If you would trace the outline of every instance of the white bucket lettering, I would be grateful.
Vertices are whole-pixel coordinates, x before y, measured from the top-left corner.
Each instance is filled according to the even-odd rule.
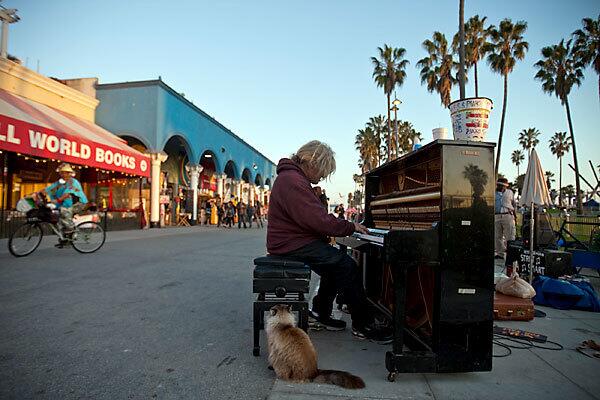
[[[493,103],[490,99],[482,97],[483,98],[473,98],[454,101],[448,106],[451,114],[454,137],[457,140],[463,140],[484,141],[488,129],[490,112],[493,107]]]

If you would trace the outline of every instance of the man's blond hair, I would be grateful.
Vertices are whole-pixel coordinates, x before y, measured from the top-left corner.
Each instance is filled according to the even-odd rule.
[[[335,172],[336,167],[335,154],[328,144],[315,140],[313,140],[300,147],[296,153],[292,155],[292,160],[298,164],[311,166],[317,170],[322,178],[326,178]]]

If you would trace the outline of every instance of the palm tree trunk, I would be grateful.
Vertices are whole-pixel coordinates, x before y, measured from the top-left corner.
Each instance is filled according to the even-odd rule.
[[[474,70],[475,88],[475,97],[479,97],[478,94],[478,78],[477,63],[474,63]]]
[[[575,181],[576,185],[576,197],[577,213],[581,215],[583,211],[580,190],[580,180],[578,163],[577,159],[576,148],[573,129],[570,112],[570,109],[567,96],[566,95],[564,101],[567,113],[567,116],[570,133],[573,152],[573,158],[575,170],[576,177]]]
[[[559,205],[561,208],[563,204],[562,203],[562,157],[563,156],[559,157]]]
[[[388,93],[387,96],[387,148],[388,146],[387,153],[387,162],[391,161],[391,124],[390,120],[391,116],[390,111],[390,99],[391,93]]]
[[[498,143],[498,147],[496,155],[495,176],[497,180],[498,175],[500,158],[504,124],[505,120],[505,116],[507,99],[507,75],[504,75],[504,88],[503,105],[502,112],[500,129]]]

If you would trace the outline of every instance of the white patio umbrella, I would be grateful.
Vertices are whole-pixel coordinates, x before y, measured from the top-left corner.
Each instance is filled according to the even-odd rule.
[[[531,153],[527,170],[525,175],[522,194],[519,201],[519,205],[531,205],[531,203],[538,205],[550,205],[551,202],[546,182],[545,174],[535,150],[534,148]]]
[[[519,205],[525,205],[530,206],[531,210],[530,229],[530,257],[529,282],[531,283],[533,276],[533,271],[534,257],[533,253],[534,221],[534,211],[535,205],[542,206],[550,205],[551,202],[546,182],[545,175],[535,149],[532,149],[527,170],[525,175],[522,194],[519,201]]]

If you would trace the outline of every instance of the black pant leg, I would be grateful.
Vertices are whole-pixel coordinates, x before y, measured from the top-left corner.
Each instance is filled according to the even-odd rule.
[[[358,267],[354,260],[343,251],[333,247],[322,241],[315,241],[299,249],[284,255],[301,260],[307,263],[313,271],[321,277],[321,285],[317,294],[313,300],[313,306],[317,312],[330,313],[333,307],[333,301],[337,293],[342,294],[348,306],[354,324],[363,324],[372,319],[369,315],[368,304],[360,276]]]
[[[334,273],[327,271],[321,271],[319,286],[317,293],[312,300],[312,310],[322,316],[327,316],[331,315],[333,308],[333,302],[336,296],[338,289],[336,283],[336,277]]]

